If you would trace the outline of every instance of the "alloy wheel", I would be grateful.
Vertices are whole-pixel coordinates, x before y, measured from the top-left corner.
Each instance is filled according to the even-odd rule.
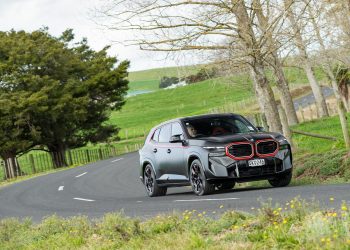
[[[191,168],[191,181],[193,188],[194,192],[196,193],[200,193],[202,191],[203,187],[203,181],[201,177],[201,170],[199,165],[197,164],[193,164]]]

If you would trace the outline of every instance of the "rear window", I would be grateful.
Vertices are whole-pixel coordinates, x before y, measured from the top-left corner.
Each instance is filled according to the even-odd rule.
[[[153,141],[158,142],[159,138],[160,129],[157,129],[154,133],[151,139]]]

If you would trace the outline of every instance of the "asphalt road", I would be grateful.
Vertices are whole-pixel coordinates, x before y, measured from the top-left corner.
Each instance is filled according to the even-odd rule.
[[[316,102],[313,93],[311,93],[301,97],[294,100],[294,105],[296,110],[298,110],[300,108],[304,108],[310,105],[310,104],[314,104]],[[332,88],[325,86],[323,86],[322,89],[323,94],[325,98],[327,98],[333,95],[334,93]]]
[[[35,221],[40,221],[43,217],[55,214],[66,217],[80,215],[86,215],[90,217],[100,217],[107,212],[124,211],[125,215],[146,218],[162,213],[189,210],[206,211],[208,214],[213,211],[223,211],[227,209],[250,211],[252,207],[259,207],[262,200],[267,200],[271,198],[273,203],[278,202],[283,203],[299,195],[303,198],[308,199],[314,198],[324,206],[339,207],[341,200],[350,201],[350,184],[335,185],[305,186],[299,186],[280,188],[263,188],[257,189],[241,188],[226,192],[217,192],[211,195],[200,197],[194,195],[188,187],[168,189],[168,196],[152,198],[147,197],[143,186],[139,180],[138,161],[138,153],[132,153],[115,158],[34,178],[18,183],[0,189],[0,218],[11,217],[30,217]],[[334,197],[336,202],[329,202],[329,197]],[[224,208],[219,208],[222,204]]]

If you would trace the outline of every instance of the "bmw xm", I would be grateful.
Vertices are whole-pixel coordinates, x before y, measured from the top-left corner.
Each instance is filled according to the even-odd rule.
[[[213,114],[207,115],[179,118],[162,123],[152,129],[147,137],[143,148],[139,151],[140,157],[140,178],[144,185],[149,197],[165,195],[168,187],[173,187],[190,185],[195,195],[205,195],[213,192],[215,188],[219,190],[232,189],[236,183],[260,180],[268,180],[271,185],[275,187],[287,186],[290,182],[292,177],[292,154],[290,144],[282,134],[273,132],[264,132],[263,128],[254,126],[243,116],[235,114]]]

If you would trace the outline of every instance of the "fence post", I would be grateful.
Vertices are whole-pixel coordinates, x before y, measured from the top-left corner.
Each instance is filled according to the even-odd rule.
[[[34,174],[36,173],[36,171],[34,159],[32,154],[29,154],[29,159],[30,165]]]
[[[305,120],[304,112],[304,108],[302,106],[301,110],[301,114],[302,122],[306,121]]]
[[[125,129],[125,137],[127,141],[128,139],[128,131],[129,130]]]
[[[117,150],[115,146],[112,147],[113,155],[116,156],[117,156]]]
[[[90,154],[88,149],[85,150],[87,161],[87,162],[91,162],[90,158]]]
[[[68,157],[69,165],[73,165],[72,154],[71,155],[71,150],[68,150]]]
[[[128,147],[129,146],[125,145],[125,152],[128,153]]]
[[[102,160],[103,158],[102,154],[102,150],[100,147],[98,150],[99,159]]]
[[[310,115],[310,120],[313,120],[313,113],[312,108],[310,103],[308,104]]]

